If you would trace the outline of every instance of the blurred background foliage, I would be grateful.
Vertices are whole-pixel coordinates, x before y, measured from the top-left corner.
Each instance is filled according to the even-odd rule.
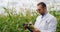
[[[4,10],[7,15],[0,15],[0,32],[29,32],[29,30],[24,30],[23,27],[23,23],[26,23],[24,22],[29,23],[31,20],[34,24],[36,20],[36,19],[39,14],[37,11],[32,12],[32,15],[30,11],[32,11],[30,9],[26,9],[25,8],[26,12],[25,14],[22,7],[22,9],[20,13],[18,14],[16,13],[16,9],[15,8],[11,9],[9,9],[5,7],[3,7]],[[60,11],[54,11],[56,10],[52,11],[49,11],[49,13],[50,13],[56,17],[58,22],[56,32],[60,32]],[[24,13],[24,14],[23,15],[23,13]]]

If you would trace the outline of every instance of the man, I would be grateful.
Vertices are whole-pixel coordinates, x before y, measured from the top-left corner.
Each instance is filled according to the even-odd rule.
[[[37,17],[34,27],[35,27],[35,30],[33,31],[37,32],[35,31],[42,32],[55,32],[56,30],[57,23],[56,18],[47,12],[47,8],[45,3],[41,2],[37,4],[37,12],[38,10],[39,14],[41,14],[41,15]]]

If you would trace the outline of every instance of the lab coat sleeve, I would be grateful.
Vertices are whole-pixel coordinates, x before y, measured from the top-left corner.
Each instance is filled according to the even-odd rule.
[[[53,18],[51,19],[50,20],[47,28],[49,29],[41,31],[42,32],[55,32],[56,30],[57,22],[55,18]]]
[[[37,23],[38,19],[39,18],[37,18],[35,23],[34,26],[35,28],[39,26],[37,26],[38,24],[37,25],[38,21]]]

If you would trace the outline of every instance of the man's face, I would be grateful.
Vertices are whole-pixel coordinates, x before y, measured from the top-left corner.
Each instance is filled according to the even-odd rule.
[[[38,5],[40,6],[37,6],[37,10],[42,16],[45,12],[45,8],[42,7],[42,5]]]

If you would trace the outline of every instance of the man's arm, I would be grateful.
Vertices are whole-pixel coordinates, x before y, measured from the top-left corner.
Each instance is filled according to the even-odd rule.
[[[26,30],[27,29],[31,32],[40,32],[40,30],[36,28],[32,25],[28,26],[28,24],[23,24],[24,29]]]
[[[39,32],[41,31],[33,26],[29,27],[26,28],[31,32]]]

